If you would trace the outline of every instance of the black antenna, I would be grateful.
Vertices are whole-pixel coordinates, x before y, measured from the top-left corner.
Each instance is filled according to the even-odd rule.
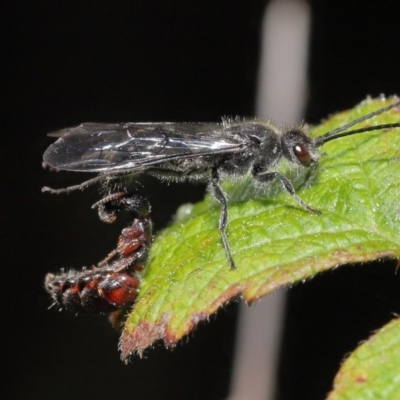
[[[354,120],[349,123],[339,127],[319,137],[314,139],[313,144],[314,142],[315,147],[319,147],[329,141],[340,137],[347,136],[359,133],[385,129],[392,128],[396,128],[400,127],[400,122],[378,125],[365,127],[349,131],[345,131],[351,127],[374,117],[390,110],[400,105],[400,101],[396,101],[398,102],[393,103]]]

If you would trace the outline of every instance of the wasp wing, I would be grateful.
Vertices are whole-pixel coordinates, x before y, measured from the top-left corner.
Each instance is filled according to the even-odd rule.
[[[237,137],[222,134],[224,129],[223,124],[203,123],[126,123],[116,124],[94,123],[85,123],[76,127],[67,128],[48,135],[60,138],[45,151],[43,158],[45,164],[59,170],[94,172],[133,170],[143,170],[152,165],[179,159],[239,151],[243,146],[243,142]]]

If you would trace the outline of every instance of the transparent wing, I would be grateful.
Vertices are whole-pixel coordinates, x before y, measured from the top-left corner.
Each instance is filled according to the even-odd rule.
[[[95,172],[127,170],[143,170],[153,165],[174,160],[200,156],[225,153],[237,151],[243,147],[243,142],[238,137],[223,135],[223,124],[185,123],[128,123],[116,124],[94,123],[85,123],[78,126],[65,129],[49,134],[60,138],[45,151],[43,158],[45,164],[60,170]]]

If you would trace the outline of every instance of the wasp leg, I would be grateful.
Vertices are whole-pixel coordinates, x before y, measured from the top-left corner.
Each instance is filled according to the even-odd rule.
[[[52,194],[70,193],[70,192],[78,190],[83,190],[90,186],[110,179],[110,177],[106,175],[99,175],[84,182],[80,184],[67,187],[66,188],[54,189],[46,186],[42,187],[42,192],[48,192]]]
[[[279,179],[285,189],[302,207],[311,212],[317,215],[321,215],[322,213],[321,211],[313,208],[307,204],[297,195],[293,186],[289,179],[283,175],[277,172],[267,172],[269,173],[253,174],[253,175],[256,180],[263,183],[267,183],[277,178]]]
[[[68,193],[79,190],[83,190],[93,185],[100,183],[104,183],[104,182],[108,185],[113,181],[120,178],[121,176],[129,173],[129,170],[120,170],[122,171],[113,172],[105,174],[101,174],[77,185],[73,185],[65,188],[55,189],[46,186],[42,187],[42,192],[48,192],[52,194]]]
[[[226,231],[228,223],[227,199],[225,194],[219,184],[219,174],[217,168],[213,168],[212,171],[211,182],[212,188],[214,195],[217,200],[221,205],[222,209],[220,218],[219,223],[219,227],[221,234],[223,244],[230,266],[231,270],[236,269],[236,267],[231,253],[230,246],[228,240]]]

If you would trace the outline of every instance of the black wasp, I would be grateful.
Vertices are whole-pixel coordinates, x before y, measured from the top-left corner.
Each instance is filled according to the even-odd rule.
[[[341,137],[359,133],[389,128],[400,127],[400,122],[364,127],[359,129],[349,130],[353,126],[396,107],[400,106],[400,100],[388,105],[315,138],[311,138],[305,126],[283,130],[264,120],[239,121],[235,120],[217,123],[86,123],[49,134],[60,138],[44,152],[44,164],[58,170],[101,173],[100,175],[78,185],[60,189],[45,188],[41,190],[53,193],[70,192],[100,182],[108,185],[126,175],[138,175],[144,173],[175,180],[204,180],[210,182],[211,189],[222,208],[219,224],[223,243],[231,268],[235,268],[226,233],[228,219],[226,195],[220,185],[221,178],[242,176],[250,172],[255,180],[266,184],[275,179],[279,179],[286,191],[304,208],[315,213],[320,213],[306,204],[297,196],[290,180],[278,172],[270,171],[279,161],[283,157],[293,163],[307,167],[315,165],[319,160],[318,148],[327,142]]]

